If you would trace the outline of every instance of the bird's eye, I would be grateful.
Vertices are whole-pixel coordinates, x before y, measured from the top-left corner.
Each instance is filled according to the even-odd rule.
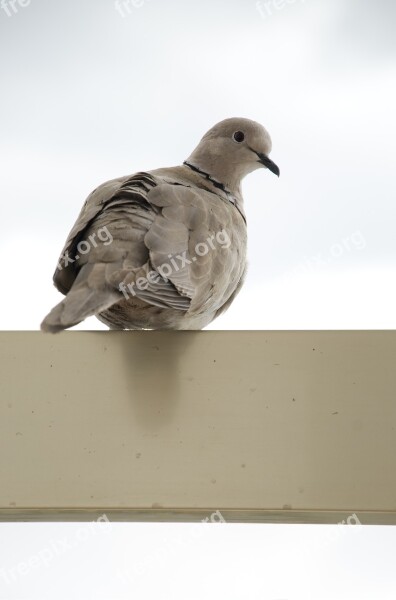
[[[237,142],[239,143],[243,141],[245,137],[244,133],[241,131],[236,131],[233,135],[233,139]]]

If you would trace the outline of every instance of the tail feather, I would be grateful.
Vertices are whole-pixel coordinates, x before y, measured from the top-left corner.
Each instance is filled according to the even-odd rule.
[[[119,295],[111,291],[104,291],[100,292],[87,289],[85,297],[81,292],[75,294],[72,289],[65,299],[55,306],[45,318],[41,324],[41,329],[46,332],[55,333],[76,325],[88,317],[105,310],[119,300]]]
[[[74,284],[65,298],[50,311],[41,324],[41,329],[46,332],[55,333],[76,325],[88,317],[107,309],[115,303],[120,300],[120,293],[113,289],[107,287],[98,288],[92,285],[92,266],[85,265],[81,270]]]

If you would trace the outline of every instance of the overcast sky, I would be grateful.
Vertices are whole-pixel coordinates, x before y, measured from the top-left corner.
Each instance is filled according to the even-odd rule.
[[[52,284],[52,275],[65,239],[87,195],[101,182],[120,175],[181,163],[213,123],[231,116],[241,116],[260,121],[273,137],[272,157],[282,170],[280,180],[262,169],[249,175],[243,185],[249,232],[249,272],[246,284],[232,308],[209,327],[214,329],[395,328],[396,272],[395,224],[396,88],[396,4],[390,0],[195,0],[86,0],[82,1],[4,0],[0,5],[0,159],[2,302],[0,329],[37,329],[43,317],[61,297]],[[396,541],[394,531],[376,527],[360,532],[358,539],[322,546],[323,535],[317,527],[318,545],[305,563],[293,544],[305,545],[310,528],[280,528],[229,526],[233,552],[223,536],[194,548],[196,562],[181,562],[181,552],[162,574],[167,598],[254,598],[268,600],[373,600],[394,599],[396,587],[388,562]],[[0,600],[130,598],[130,589],[139,589],[139,598],[154,598],[155,571],[163,564],[153,559],[150,575],[135,576],[134,586],[116,576],[115,569],[146,540],[161,537],[160,530],[123,524],[103,542],[88,541],[84,549],[61,557],[50,567],[28,574],[10,586],[0,579]],[[55,526],[1,526],[2,559],[10,567],[60,535]],[[93,317],[79,326],[80,330],[106,328]],[[229,567],[246,582],[240,588],[228,573]],[[88,571],[77,563],[86,560],[88,549],[92,557]],[[23,543],[12,557],[8,549],[18,541]],[[180,582],[195,584],[187,593]],[[109,546],[116,557],[108,563]]]

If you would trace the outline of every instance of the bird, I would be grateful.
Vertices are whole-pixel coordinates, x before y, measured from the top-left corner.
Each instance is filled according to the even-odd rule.
[[[42,331],[55,333],[74,326],[93,314],[112,330],[149,330],[202,330],[229,307],[240,290],[245,278],[247,265],[247,226],[240,181],[247,175],[260,167],[267,169],[279,177],[280,169],[269,157],[272,147],[270,135],[262,125],[250,119],[233,117],[221,121],[207,131],[191,154],[181,165],[144,171],[110,180],[100,185],[87,198],[62,250],[53,278],[54,285],[66,297],[50,311],[41,324]]]

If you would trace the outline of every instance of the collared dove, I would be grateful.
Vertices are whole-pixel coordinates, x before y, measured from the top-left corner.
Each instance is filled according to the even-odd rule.
[[[43,331],[56,332],[73,326],[92,314],[113,329],[202,329],[229,306],[242,286],[246,270],[246,252],[247,232],[240,183],[245,176],[259,167],[265,167],[279,176],[279,167],[268,157],[272,144],[269,134],[259,123],[243,118],[229,118],[218,123],[208,131],[183,165],[143,172],[105,182],[89,195],[67,239],[54,275],[55,286],[66,296],[47,316],[41,325]]]

